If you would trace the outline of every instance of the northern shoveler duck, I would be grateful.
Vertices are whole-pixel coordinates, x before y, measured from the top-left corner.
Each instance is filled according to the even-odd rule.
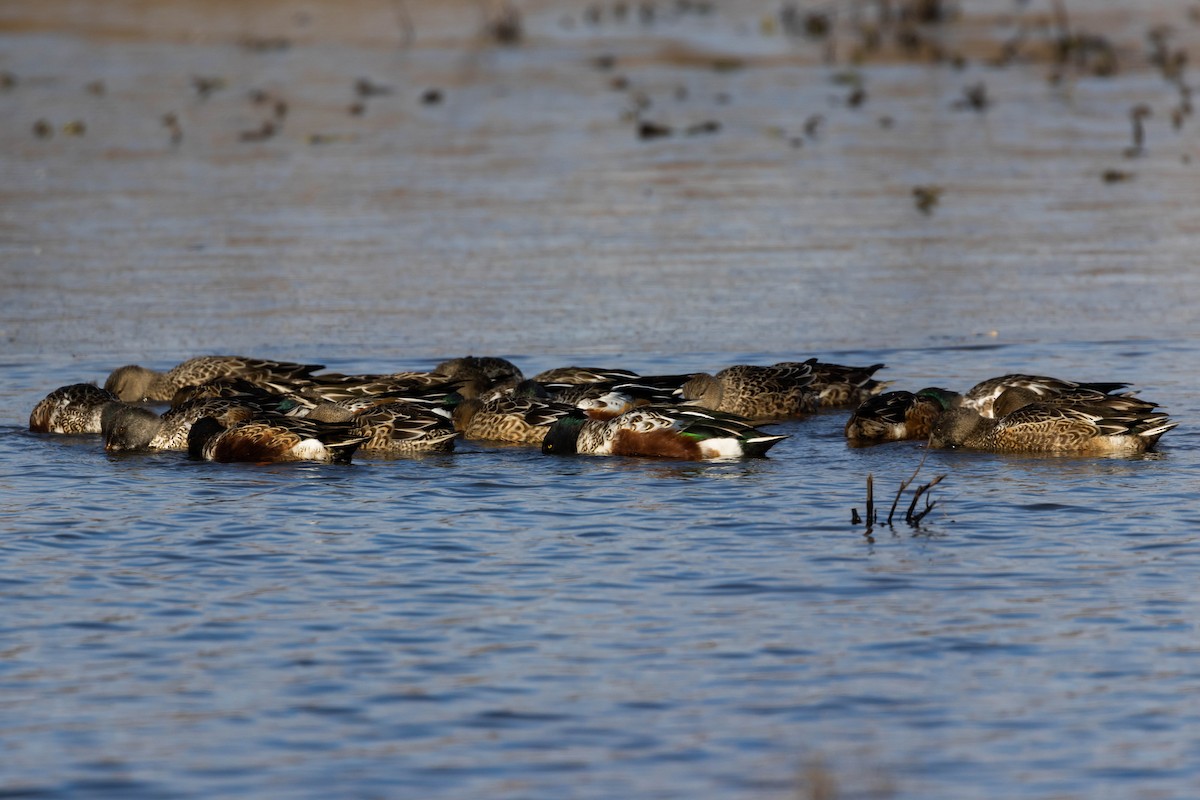
[[[1078,404],[1043,402],[1025,404],[998,418],[985,417],[970,407],[947,410],[935,424],[930,439],[930,446],[944,448],[965,448],[1008,453],[1039,452],[1089,455],[1110,454],[1136,454],[1152,448],[1163,434],[1177,426],[1166,414],[1128,403],[1132,398],[1117,396],[1110,401]]]
[[[533,380],[543,384],[557,384],[574,385],[633,381],[638,379],[638,374],[627,370],[615,369],[568,366],[547,370],[534,376]]]
[[[874,444],[886,442],[928,438],[937,419],[947,410],[957,405],[960,395],[945,389],[930,387],[915,392],[901,391],[886,392],[868,399],[859,405],[845,425],[845,437],[853,444]]]
[[[192,424],[188,439],[188,452],[191,457],[210,461],[267,463],[291,461],[310,461],[345,464],[350,463],[353,454],[367,438],[353,432],[351,423],[322,423],[295,417],[256,418],[226,427],[213,417],[205,417]]]
[[[186,386],[204,383],[215,378],[231,376],[253,379],[278,380],[306,380],[314,371],[322,369],[323,365],[303,364],[233,356],[202,356],[187,360],[166,372],[159,372],[136,365],[127,365],[114,370],[106,380],[105,388],[117,395],[118,399],[128,402],[169,402],[178,390]]]
[[[614,394],[624,395],[630,405],[672,405],[682,402],[680,390],[693,376],[688,374],[667,376],[648,376],[622,380],[574,384],[545,384],[546,388],[555,401],[584,408],[592,407],[592,401]]]
[[[517,383],[506,382],[495,386],[481,393],[474,394],[468,390],[466,393],[459,391],[460,396],[474,396],[485,404],[494,401],[509,397],[515,397],[540,400],[550,402],[556,399],[551,393],[546,385],[532,379],[524,379]]]
[[[374,399],[363,398],[357,400],[320,404],[307,418],[312,420],[340,422],[352,422],[352,433],[367,437],[360,448],[360,452],[379,456],[404,455],[421,452],[444,452],[454,450],[454,441],[459,435],[448,412],[406,402],[374,402]]]
[[[181,387],[169,401],[172,408],[194,401],[217,398],[253,403],[265,409],[298,416],[302,416],[315,406],[315,402],[301,393],[306,382],[281,381],[229,376],[222,376],[202,383]]]
[[[150,450],[187,451],[190,431],[195,422],[206,417],[212,417],[226,427],[269,412],[252,401],[215,397],[200,397],[180,404],[159,415],[150,409],[120,402],[112,403],[105,407],[102,416],[102,429],[105,449],[111,452]]]
[[[631,394],[617,390],[611,390],[598,395],[582,397],[572,404],[585,412],[590,419],[608,419],[640,407],[653,404]]]
[[[796,367],[807,365],[811,367],[813,378],[809,388],[817,393],[820,407],[825,408],[854,407],[883,392],[890,382],[876,380],[871,376],[886,365],[879,363],[864,367],[848,366],[822,362],[814,358],[802,362],[780,362],[774,366],[781,367]]]
[[[563,455],[580,454],[638,456],[700,460],[707,459],[765,456],[769,448],[788,436],[765,434],[743,418],[685,407],[641,407],[608,419],[590,419],[584,411],[576,409],[551,425],[542,444],[543,453]]]
[[[679,390],[680,395],[691,404],[708,410],[738,415],[751,420],[766,421],[802,417],[817,410],[819,403],[818,393],[811,388],[813,377],[812,367],[808,362],[785,367],[769,366],[736,365],[724,369],[714,375],[699,373],[692,376]]]
[[[1140,398],[1131,393],[1109,394],[1099,390],[1081,387],[1064,389],[1053,393],[1043,394],[1024,386],[1013,386],[1000,393],[992,403],[992,417],[1001,418],[1024,406],[1037,403],[1059,406],[1101,406],[1108,410],[1126,413],[1152,413],[1159,405]]]
[[[963,406],[974,410],[986,417],[992,417],[994,400],[1009,388],[1023,388],[1043,397],[1071,390],[1082,389],[1107,394],[1128,388],[1129,384],[1116,382],[1082,383],[1043,376],[1020,374],[1008,374],[984,380],[967,391],[963,397]]]
[[[484,401],[474,398],[463,399],[453,410],[454,427],[468,440],[484,440],[523,444],[540,444],[553,422],[575,410],[571,406],[529,397],[507,396]]]
[[[411,373],[403,377],[389,376],[337,376],[337,380],[327,381],[321,375],[317,380],[298,390],[301,395],[312,400],[328,402],[352,401],[367,398],[379,403],[400,401],[426,405],[444,404],[448,397],[462,388],[464,382],[450,379],[436,373]]]
[[[515,384],[525,379],[522,371],[510,361],[497,357],[477,357],[468,355],[464,357],[451,359],[439,363],[433,371],[451,379],[468,383],[474,392],[481,393],[500,384]]]
[[[29,429],[34,432],[68,434],[102,433],[101,418],[103,408],[106,404],[119,400],[115,394],[92,384],[80,383],[61,387],[53,391],[35,405],[29,420]]]

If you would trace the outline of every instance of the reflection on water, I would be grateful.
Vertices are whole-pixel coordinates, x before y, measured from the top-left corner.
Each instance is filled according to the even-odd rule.
[[[6,745],[0,793],[48,797],[295,796],[547,797],[786,797],[831,779],[846,797],[1190,797],[1200,781],[1190,697],[1200,690],[1195,634],[1200,475],[1194,312],[1200,293],[1193,257],[1195,124],[1171,119],[1181,88],[1146,59],[1163,35],[1167,53],[1187,51],[1197,31],[1179,3],[1070,8],[1069,29],[1116,41],[1119,72],[1096,78],[1093,50],[1052,84],[1052,8],[971,3],[952,24],[921,24],[913,53],[894,38],[856,64],[853,14],[838,7],[833,40],[787,30],[777,8],[752,3],[603,5],[521,4],[524,38],[513,48],[487,43],[476,5],[235,3],[153,5],[125,0],[94,8],[31,4],[4,10],[0,83],[6,202],[0,203],[0,597],[0,727]],[[341,373],[421,369],[466,352],[508,356],[529,373],[573,362],[665,374],[818,356],[845,363],[885,362],[893,388],[963,387],[1016,370],[1088,380],[1128,380],[1181,421],[1158,453],[1134,458],[1016,457],[844,443],[840,412],[777,426],[791,436],[762,460],[697,464],[610,458],[545,458],[535,449],[464,444],[456,453],[332,466],[194,464],[179,454],[106,456],[94,437],[44,437],[25,431],[28,410],[49,391],[135,361],[160,368],[211,351],[323,362]],[[883,508],[924,457],[920,480],[947,474],[921,527],[850,524],[871,473]],[[1133,105],[1148,103],[1143,152],[1127,159]],[[917,185],[942,189],[928,214],[913,203]],[[960,108],[977,84],[986,85],[986,113]],[[641,120],[671,128],[671,136],[638,137]]]

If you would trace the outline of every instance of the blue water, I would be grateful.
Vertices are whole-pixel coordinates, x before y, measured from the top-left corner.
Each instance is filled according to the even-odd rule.
[[[0,127],[0,797],[73,798],[801,798],[997,800],[1190,800],[1200,796],[1200,430],[1196,197],[1200,126],[1192,116],[1171,124],[1181,91],[1146,60],[1148,29],[1169,23],[1171,49],[1196,52],[1189,2],[1070,3],[1070,30],[1112,38],[1121,69],[1109,79],[1074,70],[1049,84],[1052,25],[1045,3],[966,2],[952,22],[923,32],[964,66],[889,46],[855,66],[848,31],[829,44],[779,32],[777,3],[658,4],[656,20],[584,20],[585,4],[523,4],[526,37],[514,48],[487,44],[478,3],[163,3],[9,4],[0,17]],[[529,374],[569,364],[674,373],[815,357],[853,365],[884,361],[895,389],[963,388],[1007,371],[1131,383],[1180,422],[1154,453],[1134,458],[1014,457],[925,450],[917,443],[847,448],[843,411],[776,426],[789,435],[767,459],[699,464],[616,458],[550,458],[533,449],[463,444],[452,454],[331,466],[194,464],[181,454],[106,456],[97,438],[30,435],[27,414],[46,393],[133,362],[160,368],[211,352],[323,363],[342,373],[425,369],[466,353],[511,357]],[[920,468],[915,485],[946,474],[920,527],[852,525],[870,474],[885,517],[896,487]],[[250,99],[257,90],[289,104],[275,137],[246,143],[271,109]],[[1149,104],[1144,152],[1128,158],[1131,107]],[[672,137],[641,140],[629,109],[645,100],[644,119],[673,127]],[[984,114],[955,109],[965,87],[983,82],[993,103]],[[362,77],[393,89],[350,114]],[[914,207],[914,186],[944,190],[931,214]],[[992,62],[1022,28],[1025,45],[1009,68]],[[245,36],[286,38],[281,50],[247,48]],[[208,99],[193,90],[196,75],[225,80]],[[867,90],[864,104],[849,105],[847,73]],[[163,114],[175,113],[183,138],[172,145]],[[411,13],[413,40],[400,41],[401,13]]]
[[[793,797],[817,762],[849,797],[1187,797],[1200,786],[1200,651],[1196,637],[1200,436],[1187,423],[1165,437],[1160,453],[1137,458],[1028,458],[932,451],[917,481],[948,475],[930,494],[938,503],[919,528],[851,525],[850,509],[863,510],[868,472],[883,506],[926,454],[916,443],[852,449],[841,438],[842,412],[777,426],[791,435],[768,459],[694,464],[632,459],[543,457],[536,449],[465,444],[452,454],[350,465],[225,465],[191,462],[182,453],[107,457],[96,438],[28,434],[20,417],[53,382],[104,377],[102,364],[4,364],[1,437],[0,690],[4,788],[12,797],[329,796],[384,797]],[[999,370],[1018,363],[1085,378],[1158,379],[1148,394],[1184,421],[1200,412],[1172,364],[1197,357],[1188,344],[1146,341],[1136,348],[1102,343],[839,353],[847,362],[887,360],[887,376],[914,387],[937,369],[950,385],[965,386],[984,357]],[[648,356],[633,369],[666,371],[673,362]],[[517,361],[530,372],[552,364],[531,355]],[[678,358],[694,370],[717,355]]]

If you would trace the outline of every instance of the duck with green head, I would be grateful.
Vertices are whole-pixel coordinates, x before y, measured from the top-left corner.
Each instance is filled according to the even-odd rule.
[[[935,423],[944,412],[957,405],[962,396],[949,390],[933,387],[927,387],[915,393],[904,391],[887,392],[871,398],[861,404],[853,413],[845,426],[845,434],[850,444],[865,445],[904,440],[927,439]]]

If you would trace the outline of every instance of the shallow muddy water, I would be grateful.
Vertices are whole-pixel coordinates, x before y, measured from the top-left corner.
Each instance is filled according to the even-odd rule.
[[[1111,37],[1122,68],[1106,79],[1075,70],[1049,85],[1048,5],[971,4],[957,20],[920,29],[964,66],[889,47],[853,69],[850,12],[837,20],[835,44],[783,33],[775,4],[657,4],[653,22],[570,4],[523,4],[524,39],[508,48],[483,37],[478,7],[437,4],[140,4],[11,6],[1,11],[0,188],[0,599],[0,789],[8,796],[69,797],[805,797],[830,780],[844,797],[1190,798],[1200,792],[1200,604],[1194,591],[1200,562],[1200,418],[1195,120],[1171,124],[1181,91],[1147,61],[1147,29],[1170,22],[1172,48],[1194,49],[1198,30],[1183,2],[1072,7],[1071,28]],[[164,368],[197,353],[236,353],[324,363],[337,372],[421,369],[466,352],[509,356],[528,374],[570,363],[670,373],[809,357],[851,364],[885,362],[894,388],[965,387],[1013,371],[1130,382],[1182,423],[1146,457],[1081,459],[929,452],[920,479],[947,474],[920,529],[852,526],[870,473],[886,501],[926,454],[918,444],[848,449],[842,411],[776,427],[790,436],[767,459],[696,464],[631,459],[547,458],[535,450],[463,443],[454,454],[337,466],[199,465],[177,454],[107,457],[95,438],[30,435],[27,413],[46,392],[132,362]],[[1130,158],[1131,107],[1148,103],[1143,154]],[[1029,31],[1014,64],[987,64],[1023,24]],[[985,83],[987,111],[961,110],[964,88]],[[915,207],[914,187],[941,189],[929,214]],[[639,139],[636,105],[642,121],[671,128],[671,136]],[[202,99],[194,78],[224,83]]]

